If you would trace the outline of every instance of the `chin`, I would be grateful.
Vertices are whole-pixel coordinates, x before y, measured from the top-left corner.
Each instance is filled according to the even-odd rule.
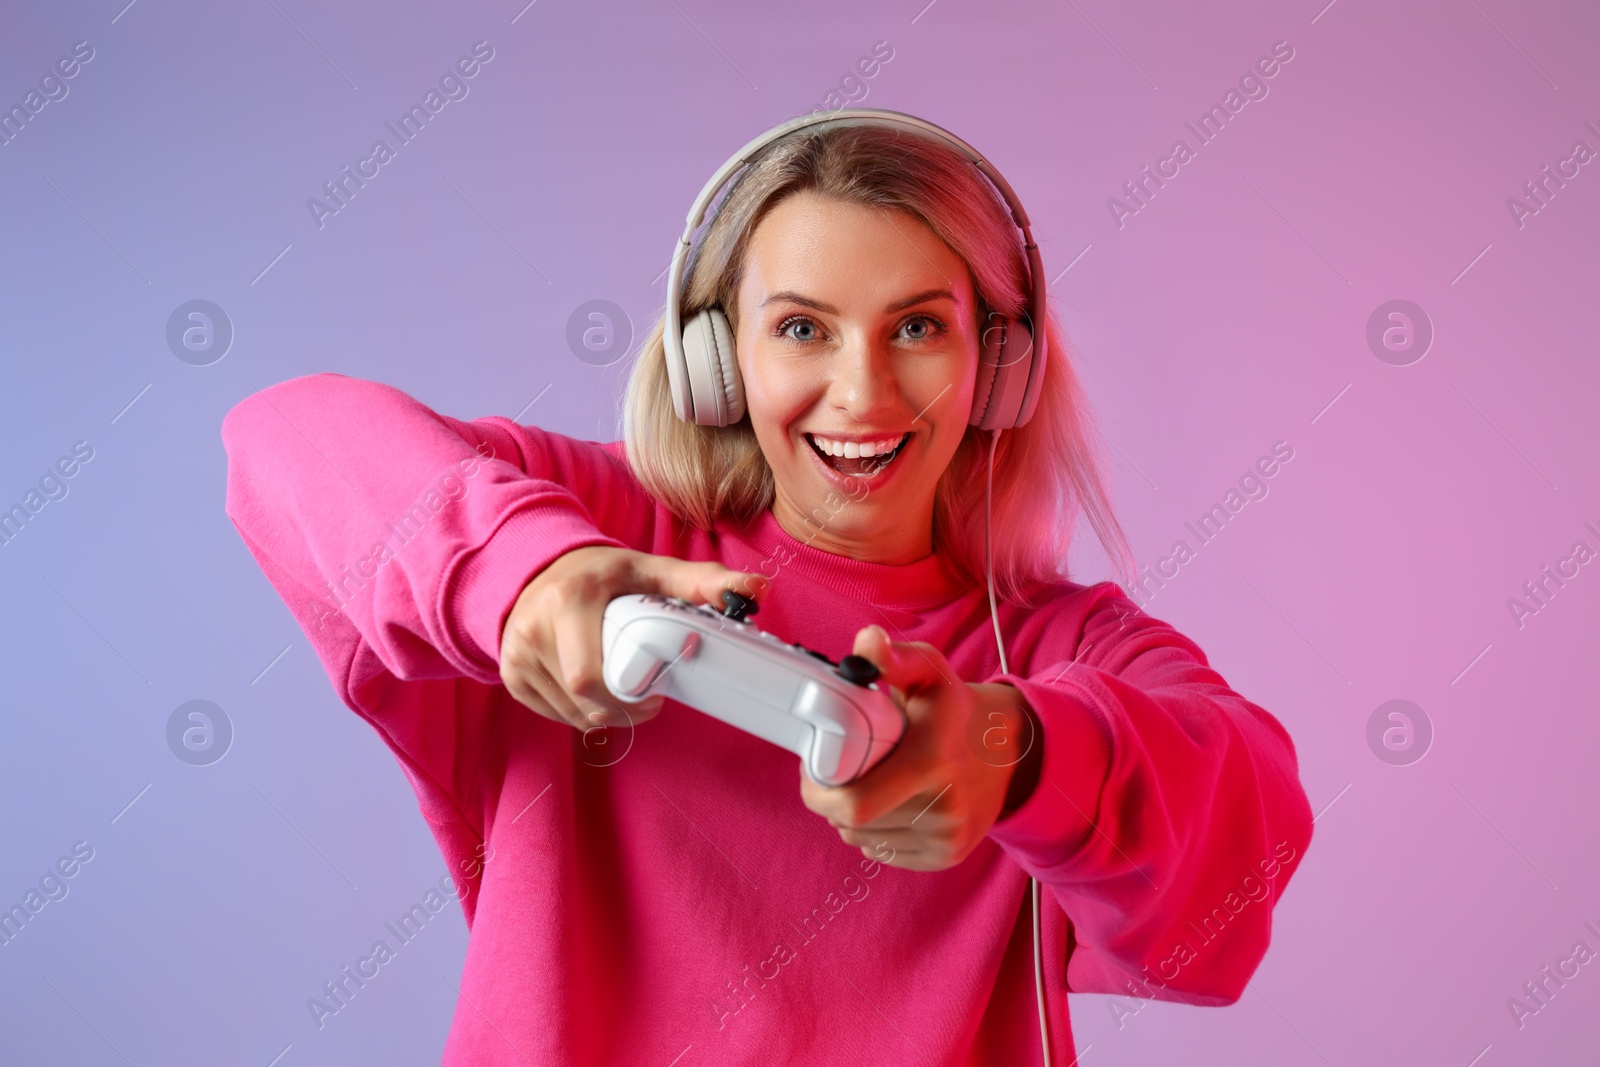
[[[926,433],[908,434],[909,440],[877,472],[864,475],[847,473],[830,463],[808,442],[789,454],[790,462],[779,481],[790,490],[783,494],[806,533],[798,538],[820,549],[853,556],[863,550],[869,555],[898,543],[906,535],[906,523],[928,515],[931,530],[932,498],[939,473],[926,449]]]

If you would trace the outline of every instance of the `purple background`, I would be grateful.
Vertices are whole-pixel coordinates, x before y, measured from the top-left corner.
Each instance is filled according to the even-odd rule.
[[[566,344],[568,315],[591,298],[617,302],[641,334],[663,301],[662,273],[692,197],[720,161],[762,129],[818,105],[877,40],[894,49],[862,100],[944,124],[990,156],[1026,203],[1108,447],[1116,503],[1140,561],[1152,564],[1279,439],[1295,457],[1149,604],[1199,643],[1233,686],[1276,714],[1292,733],[1317,823],[1312,849],[1276,911],[1273,946],[1240,1003],[1223,1010],[1152,1004],[1119,1028],[1104,996],[1072,997],[1086,1064],[1547,1064],[1594,1055],[1600,965],[1590,965],[1519,1032],[1505,1002],[1600,921],[1594,706],[1600,567],[1590,564],[1520,629],[1506,601],[1600,522],[1594,419],[1600,161],[1590,164],[1520,229],[1505,201],[1600,123],[1599,9],[1579,2],[1254,3],[1201,12],[1185,4],[901,2],[786,4],[693,0],[322,6],[294,0],[8,4],[0,31],[0,103],[12,104],[79,39],[96,55],[0,154],[1,508],[13,503],[78,439],[96,455],[1,553],[1,905],[9,906],[79,839],[96,855],[0,954],[0,1033],[7,1062],[63,1064],[436,1062],[448,1028],[467,933],[453,905],[319,1032],[304,1003],[445,872],[405,779],[373,731],[337,702],[321,667],[224,515],[223,413],[261,386],[318,370],[381,379],[458,418],[505,414],[583,438],[612,439],[625,367],[580,362]],[[320,230],[305,205],[479,39],[496,50],[469,88]],[[1296,53],[1254,101],[1120,229],[1106,204],[1281,39]],[[219,303],[237,332],[226,358],[203,368],[178,360],[164,340],[168,315],[195,297]],[[217,702],[236,732],[221,762],[190,767],[167,748],[167,718],[191,698]],[[1367,347],[1367,318],[1392,298],[1417,302],[1437,332],[1419,363],[1390,366]],[[1397,697],[1420,705],[1436,733],[1425,760],[1393,767],[1368,749],[1368,716]],[[1080,581],[1105,578],[1104,556],[1087,540],[1074,555]]]

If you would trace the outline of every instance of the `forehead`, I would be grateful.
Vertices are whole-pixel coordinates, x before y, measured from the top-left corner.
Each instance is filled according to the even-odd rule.
[[[948,287],[962,304],[972,299],[971,275],[965,262],[916,216],[904,211],[825,197],[809,191],[790,196],[769,210],[753,233],[746,252],[740,290],[741,303],[758,306],[769,294],[788,289],[844,309],[852,306],[879,308],[909,292]]]

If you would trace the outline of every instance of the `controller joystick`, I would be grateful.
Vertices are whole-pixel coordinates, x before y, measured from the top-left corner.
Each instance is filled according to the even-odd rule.
[[[836,665],[820,653],[776,639],[743,619],[756,611],[755,601],[731,591],[723,593],[724,611],[654,594],[632,594],[613,599],[604,610],[602,675],[609,690],[621,700],[633,703],[661,694],[797,754],[814,782],[831,787],[852,783],[891,753],[903,735],[908,719],[879,680],[879,669],[863,657],[847,655]]]
[[[876,682],[882,672],[869,660],[852,654],[842,658],[838,665],[837,673],[847,681],[855,685],[864,687],[869,686]]]
[[[759,604],[753,599],[730,589],[725,591],[720,595],[724,605],[721,615],[733,621],[743,621],[745,616],[757,614],[759,610]]]

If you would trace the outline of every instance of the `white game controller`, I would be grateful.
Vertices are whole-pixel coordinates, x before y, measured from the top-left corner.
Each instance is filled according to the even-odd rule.
[[[603,615],[603,680],[618,699],[635,703],[659,693],[799,755],[813,781],[826,786],[846,785],[862,776],[892,751],[904,733],[907,717],[885,689],[876,684],[879,672],[869,660],[851,655],[836,664],[819,653],[780,640],[757,629],[743,617],[757,610],[755,602],[731,591],[724,593],[725,612],[657,594],[630,594],[611,600]]]

